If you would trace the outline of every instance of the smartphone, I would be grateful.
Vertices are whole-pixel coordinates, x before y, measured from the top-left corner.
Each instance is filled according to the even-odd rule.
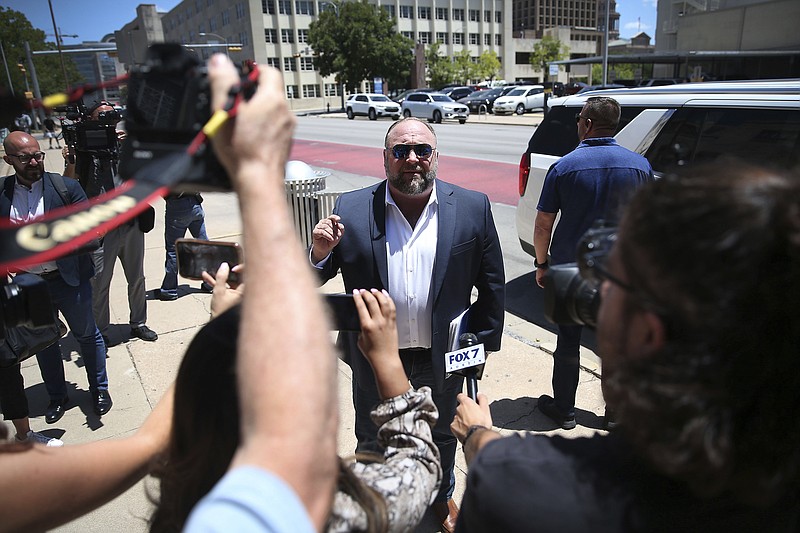
[[[325,297],[331,313],[333,321],[333,329],[341,331],[353,331],[360,332],[361,328],[360,321],[352,294],[327,294]]]
[[[222,262],[226,262],[232,268],[242,262],[242,249],[238,243],[232,242],[213,241],[190,239],[177,239],[176,248],[178,271],[182,277],[194,280],[202,280],[202,271],[208,272],[213,278]],[[228,283],[237,284],[241,282],[237,273],[231,272],[228,277]]]

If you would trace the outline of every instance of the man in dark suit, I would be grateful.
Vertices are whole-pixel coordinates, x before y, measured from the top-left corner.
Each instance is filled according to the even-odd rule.
[[[47,281],[53,303],[63,316],[79,345],[89,384],[95,412],[102,416],[110,410],[112,402],[108,389],[104,342],[95,322],[92,310],[92,293],[90,279],[94,273],[90,257],[84,253],[28,267],[25,270],[39,275]],[[52,210],[71,204],[88,201],[77,181],[44,171],[44,155],[35,138],[23,132],[13,132],[4,139],[5,161],[16,170],[15,175],[4,177],[0,197],[0,216],[16,224],[26,224]],[[46,423],[53,423],[62,417],[68,400],[60,344],[56,343],[36,355],[50,400],[46,413]]]
[[[384,163],[387,180],[371,187],[344,194],[338,199],[333,215],[320,221],[313,230],[311,260],[323,280],[331,279],[341,270],[346,290],[350,292],[358,288],[387,289],[396,303],[401,356],[407,376],[415,387],[431,386],[440,417],[433,434],[442,459],[443,481],[433,507],[447,532],[454,528],[458,509],[453,500],[456,441],[448,427],[455,414],[456,396],[462,389],[463,377],[445,375],[444,355],[448,350],[449,323],[469,307],[467,331],[474,332],[487,351],[497,351],[500,347],[504,316],[504,272],[501,250],[488,199],[484,194],[463,189],[436,179],[438,160],[435,131],[426,122],[409,118],[393,123],[385,137]],[[356,347],[357,335],[342,333],[339,344],[353,371],[353,387],[358,451],[377,450],[377,429],[369,416],[370,411],[380,400],[369,364]],[[471,304],[472,288],[477,288],[478,298]]]

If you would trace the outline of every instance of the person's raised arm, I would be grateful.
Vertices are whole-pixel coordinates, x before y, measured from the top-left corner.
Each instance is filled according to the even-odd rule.
[[[284,171],[296,122],[285,101],[283,80],[278,70],[261,66],[257,90],[250,100],[240,104],[236,118],[228,121],[214,138],[214,149],[231,178],[238,195],[243,223],[243,245],[247,252],[247,293],[243,300],[238,369],[242,442],[231,467],[250,465],[265,469],[285,480],[298,495],[318,530],[324,525],[333,498],[337,473],[336,436],[338,417],[336,386],[336,361],[323,302],[316,290],[311,268],[293,227],[284,191]],[[227,56],[217,54],[208,62],[214,109],[221,109],[228,98],[229,88],[240,80],[238,74]]]

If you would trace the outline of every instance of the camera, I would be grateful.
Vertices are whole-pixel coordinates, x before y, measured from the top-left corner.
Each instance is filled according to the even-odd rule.
[[[608,276],[605,266],[609,253],[616,240],[617,227],[599,219],[582,237],[577,249],[577,263],[572,263],[550,266],[544,276],[544,314],[547,319],[559,325],[580,325],[595,328],[601,299],[599,290],[603,279]]]
[[[561,325],[583,325],[594,328],[596,324],[600,301],[599,284],[588,281],[582,277],[577,263],[550,266],[543,279],[544,289],[544,313],[546,318],[552,322]]]
[[[42,327],[54,324],[54,318],[50,295],[46,281],[38,276],[31,274],[23,273],[14,277],[13,281],[4,283],[0,288],[0,339],[4,339],[7,329],[19,326]]]
[[[65,115],[61,123],[65,144],[71,147],[72,151],[92,154],[105,159],[116,159],[119,153],[116,126],[122,118],[116,110],[99,112],[97,120],[93,120],[83,102],[55,109]]]
[[[162,43],[151,45],[148,49],[145,63],[131,70],[129,77],[126,122],[127,137],[123,142],[119,171],[123,180],[136,179],[159,182],[159,180],[173,177],[164,175],[171,162],[176,161],[185,154],[189,145],[211,116],[211,94],[205,64],[179,44]],[[171,189],[176,192],[232,191],[230,179],[213,152],[210,144],[206,143],[195,153],[186,169],[182,169],[180,183]]]

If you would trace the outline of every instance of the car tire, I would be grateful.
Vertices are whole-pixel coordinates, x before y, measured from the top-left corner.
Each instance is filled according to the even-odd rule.
[[[347,108],[346,113],[347,113],[347,117],[349,120],[353,120],[354,118],[354,114],[352,108]]]
[[[442,114],[437,109],[433,114],[433,122],[437,123],[435,124],[440,124],[442,121]]]
[[[517,115],[523,115],[525,112],[525,108],[523,104],[521,103],[517,105],[515,111]]]
[[[403,115],[406,119],[407,118],[411,117],[411,113],[410,110],[407,109],[403,111]]]
[[[466,123],[466,119],[459,119],[459,123],[461,124],[465,124]]]
[[[368,118],[373,121],[377,119],[377,115],[375,110],[374,108],[370,108],[368,112]]]
[[[400,117],[400,115],[393,115],[392,118],[392,120],[397,121]]]

